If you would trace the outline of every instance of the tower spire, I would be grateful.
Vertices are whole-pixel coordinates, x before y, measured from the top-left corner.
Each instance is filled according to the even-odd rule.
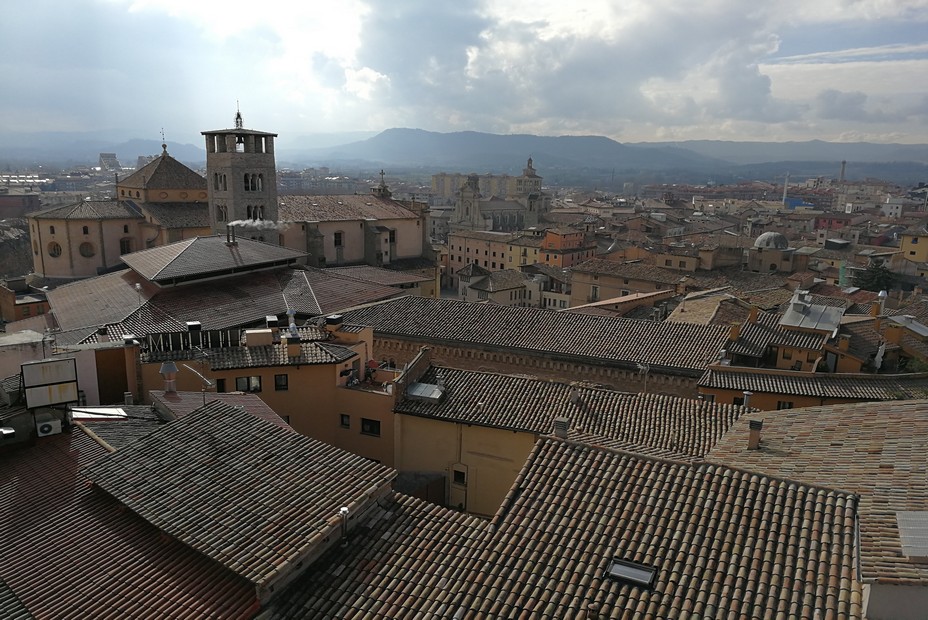
[[[240,110],[239,106],[239,102],[237,99],[236,104],[237,109],[235,119],[235,129],[243,129],[243,119]]]

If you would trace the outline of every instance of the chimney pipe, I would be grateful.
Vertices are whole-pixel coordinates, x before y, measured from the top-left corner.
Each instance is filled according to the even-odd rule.
[[[751,391],[744,390],[746,391],[743,391],[743,404],[746,408],[750,406],[750,399],[752,395]]]
[[[349,509],[348,507],[341,507],[339,511],[341,530],[342,544],[343,546],[347,545],[348,541],[348,531]]]
[[[761,431],[763,427],[763,420],[749,420],[749,429],[748,450],[758,450],[760,446],[761,435]]]
[[[561,439],[567,439],[568,434],[569,420],[564,417],[558,417],[554,419],[554,435]]]

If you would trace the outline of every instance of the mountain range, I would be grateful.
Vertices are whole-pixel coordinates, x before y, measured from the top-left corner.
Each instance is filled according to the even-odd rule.
[[[503,135],[474,132],[437,133],[418,129],[394,128],[373,135],[360,132],[345,134],[308,134],[277,138],[277,160],[280,167],[326,166],[347,174],[386,169],[391,176],[407,173],[462,172],[520,174],[529,156],[547,184],[608,187],[623,182],[729,182],[748,179],[774,180],[789,172],[793,179],[822,176],[837,177],[845,160],[847,179],[880,178],[905,185],[928,181],[928,145],[819,142],[776,142],[690,141],[679,142],[623,143],[601,136],[567,136]],[[16,134],[0,136],[0,165],[16,167],[26,162],[95,163],[100,152],[114,152],[124,165],[133,165],[138,156],[161,153],[161,143],[151,140],[118,141],[116,136],[101,134],[57,134]],[[176,158],[198,169],[205,164],[205,150],[200,146],[168,142],[168,151]]]

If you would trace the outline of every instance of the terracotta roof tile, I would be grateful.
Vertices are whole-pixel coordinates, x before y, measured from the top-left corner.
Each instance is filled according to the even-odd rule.
[[[860,617],[860,584],[854,580],[855,496],[710,464],[689,466],[542,437],[536,445],[506,501],[494,519],[494,533],[484,547],[468,598],[462,601],[462,618],[581,617],[595,601],[603,618],[622,618],[633,612],[646,617],[774,617],[778,612],[793,617]],[[613,557],[654,567],[656,574],[651,588],[638,587],[605,574]]]
[[[339,508],[375,501],[378,489],[387,486],[396,473],[391,469],[273,425],[232,406],[214,402],[85,467],[82,474],[148,522],[255,585],[263,596],[273,591],[275,582],[299,570],[308,553],[323,546],[323,538],[337,536]]]
[[[183,417],[204,406],[204,399],[207,403],[217,401],[229,405],[242,408],[252,415],[288,430],[293,430],[280,416],[255,394],[202,392],[168,392],[153,390],[149,392],[155,407],[168,413],[172,416],[178,418]]]
[[[130,204],[124,201],[107,200],[99,201],[83,200],[79,202],[35,212],[29,214],[29,218],[42,219],[95,220],[102,219],[142,219],[142,214]]]
[[[455,300],[404,297],[399,299],[345,312],[345,321],[372,326],[377,334],[419,339],[424,341],[466,343],[597,359],[602,363],[619,363],[634,368],[639,363],[663,367],[686,373],[704,369],[724,347],[729,331],[725,327],[662,323],[639,320],[554,312],[538,309],[469,303]]]
[[[867,401],[876,400],[899,400],[928,397],[928,374],[913,374],[891,375],[842,373],[838,374],[808,373],[769,369],[759,372],[748,369],[740,370],[734,367],[721,368],[713,367],[707,370],[697,383],[698,387],[751,392]]]
[[[677,284],[685,274],[680,273],[643,263],[626,263],[594,258],[573,267],[572,272],[590,273],[639,280],[649,281],[669,285]]]
[[[365,220],[418,219],[417,215],[396,200],[369,195],[335,195],[301,196],[289,195],[279,199],[278,211],[280,220],[284,221],[307,222],[317,221],[321,222],[353,220]]]
[[[207,190],[207,184],[206,179],[168,154],[166,149],[162,154],[118,183],[119,186],[143,189],[176,189]]]
[[[207,203],[142,203],[138,208],[144,213],[149,215],[159,224],[168,229],[193,228],[210,228],[209,207]]]
[[[79,470],[106,455],[103,447],[78,430],[41,439],[35,446],[0,455],[0,505],[4,506],[4,527],[17,535],[0,537],[0,575],[25,608],[36,618],[118,618],[139,617],[158,618],[204,616],[231,618],[251,618],[258,606],[254,587],[245,580],[174,539],[165,538],[160,531],[132,513],[119,510],[119,504],[90,488]]]
[[[554,418],[567,417],[571,429],[640,446],[645,450],[654,448],[677,454],[677,458],[698,458],[704,456],[737,418],[745,412],[745,408],[654,394],[633,394],[521,377],[432,366],[418,381],[422,383],[444,385],[441,402],[414,400],[404,395],[395,407],[395,412],[458,422],[544,434],[552,433]]]
[[[924,510],[928,502],[928,453],[923,439],[928,435],[928,401],[893,402],[891,407],[875,402],[765,412],[743,417],[709,454],[710,460],[763,473],[841,489],[859,495],[860,533],[860,569],[864,579],[888,583],[928,584],[928,565],[903,556],[894,512],[906,510]],[[763,419],[760,450],[746,450],[749,419]]]
[[[129,267],[150,281],[159,283],[210,277],[221,274],[228,274],[265,267],[293,264],[306,254],[278,246],[248,239],[240,239],[234,244],[229,244],[223,235],[197,237],[124,255],[120,257]]]
[[[363,281],[376,283],[386,286],[394,286],[398,285],[433,281],[435,277],[429,278],[413,273],[382,268],[366,265],[361,266],[339,267],[328,268],[325,270],[338,275],[358,279]]]

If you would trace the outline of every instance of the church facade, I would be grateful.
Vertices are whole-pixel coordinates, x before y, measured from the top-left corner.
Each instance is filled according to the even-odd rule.
[[[542,178],[536,172],[533,166],[533,160],[529,158],[521,176],[508,178],[506,199],[494,196],[484,197],[480,191],[480,177],[475,174],[470,175],[457,193],[453,210],[449,222],[451,232],[468,230],[477,231],[513,232],[539,225],[542,216],[550,207],[551,200],[549,195],[542,191]]]

